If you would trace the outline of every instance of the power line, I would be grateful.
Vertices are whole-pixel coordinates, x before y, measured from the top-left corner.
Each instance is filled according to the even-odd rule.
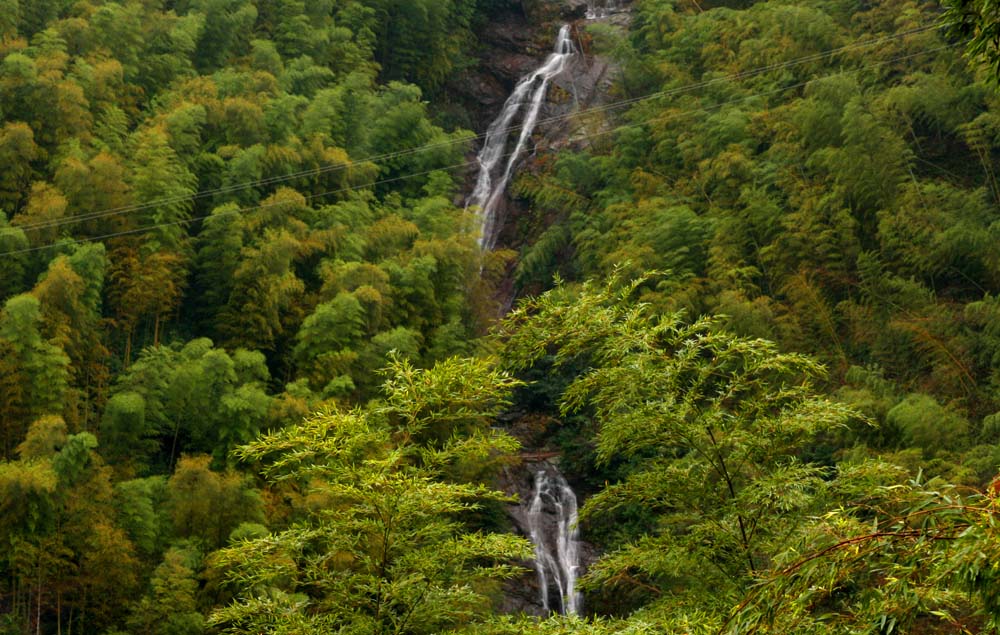
[[[151,225],[99,236],[60,240],[56,242],[14,251],[0,252],[0,257],[28,253],[50,248],[57,248],[67,245],[99,241],[117,237],[144,233],[157,229],[190,224],[198,221],[227,216],[241,215],[245,212],[286,205],[288,201],[277,201],[271,203],[267,203],[224,211],[215,211],[211,214]],[[305,199],[310,200],[370,187],[428,175],[434,172],[470,166],[471,162],[458,164],[361,184],[315,194],[303,195]]]
[[[654,122],[663,122],[713,111],[733,104],[747,101],[763,96],[775,94],[803,87],[813,82],[835,76],[866,71],[876,67],[957,47],[956,43],[924,51],[917,52],[854,69],[839,71],[816,77],[794,84],[756,93],[710,106],[694,110],[657,116],[584,135],[576,135],[573,140],[589,139],[614,133]],[[63,240],[48,244],[4,252],[0,252],[0,258],[34,252],[55,247],[93,242],[122,236],[139,234],[158,229],[189,224],[201,220],[222,216],[239,215],[246,212],[287,204],[282,201],[252,206],[164,223],[155,224],[124,231],[111,233],[100,236]],[[475,166],[476,160],[462,163],[341,188],[317,194],[303,196],[309,200],[427,175],[433,172]]]
[[[477,135],[449,140],[339,163],[325,165],[298,172],[201,191],[186,195],[165,198],[144,203],[105,209],[65,218],[45,220],[18,226],[24,230],[42,229],[127,214],[178,202],[193,201],[219,194],[225,194],[343,170],[404,157],[431,150],[444,148],[484,139],[486,132]],[[812,62],[850,50],[868,47],[912,35],[939,29],[936,25],[917,28],[891,35],[850,44],[779,63],[772,64],[683,86],[616,101],[562,115],[557,115],[539,120],[536,125],[544,125],[582,116],[609,111],[657,98],[681,94],[725,82],[745,80],[766,73]],[[513,132],[520,130],[523,126],[519,125],[509,128]]]

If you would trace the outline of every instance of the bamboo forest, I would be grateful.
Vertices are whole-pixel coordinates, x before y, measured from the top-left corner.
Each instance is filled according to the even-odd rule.
[[[1000,633],[1000,7],[983,0],[0,0],[0,635],[900,635]]]

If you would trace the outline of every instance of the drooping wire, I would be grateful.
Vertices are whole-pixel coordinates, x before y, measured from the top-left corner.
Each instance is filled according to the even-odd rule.
[[[623,124],[596,132],[572,136],[574,141],[594,138],[653,123],[660,123],[717,110],[729,105],[748,101],[764,96],[776,94],[804,87],[811,83],[831,77],[856,73],[917,57],[955,48],[958,44],[949,44],[927,50],[916,52],[852,69],[843,70],[821,75],[793,84],[751,94],[710,106],[689,111],[669,113]],[[215,217],[228,216],[287,204],[284,200],[225,211],[168,222],[155,224],[99,236],[70,239],[64,238],[51,243],[15,250],[0,252],[0,258],[34,252],[51,248],[60,248],[68,245],[94,242],[122,236],[139,234],[158,229],[184,225]],[[303,195],[305,199],[310,200],[428,175],[434,172],[451,170],[475,166],[476,160],[452,165],[349,186],[316,194]],[[22,230],[26,226],[17,226]]]
[[[353,160],[329,164],[307,170],[195,192],[190,194],[164,198],[137,204],[104,209],[64,218],[43,220],[17,226],[25,231],[48,228],[128,214],[178,202],[193,201],[212,196],[237,192],[252,188],[266,186],[341,171],[409,156],[422,152],[451,147],[484,139],[487,133],[483,133]],[[538,120],[538,125],[545,125],[588,115],[610,111],[646,101],[690,92],[725,82],[740,81],[766,73],[812,62],[850,50],[873,46],[896,39],[941,28],[935,25],[921,27],[890,35],[858,42],[797,58],[677,87],[604,104]],[[521,129],[519,125],[510,127],[513,133]]]

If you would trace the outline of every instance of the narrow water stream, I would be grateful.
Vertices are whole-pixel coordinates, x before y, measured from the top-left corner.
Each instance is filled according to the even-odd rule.
[[[535,546],[535,563],[539,584],[540,603],[546,613],[579,614],[582,609],[582,595],[575,589],[580,565],[579,557],[578,509],[576,495],[563,476],[556,469],[545,470],[536,471],[534,495],[528,509],[527,520],[531,539]]]
[[[613,13],[616,13],[622,10],[621,4],[620,0],[588,0],[588,9],[586,15],[586,19],[598,19],[607,17]]]
[[[506,101],[500,114],[491,124],[487,130],[483,146],[478,155],[479,175],[474,189],[465,206],[477,208],[481,227],[479,244],[484,251],[492,249],[495,245],[499,228],[498,212],[509,182],[533,132],[546,97],[550,80],[562,73],[570,59],[575,53],[569,25],[563,25],[559,32],[554,50],[540,67],[520,80],[513,92]],[[512,148],[508,150],[510,138],[516,126],[520,131]]]

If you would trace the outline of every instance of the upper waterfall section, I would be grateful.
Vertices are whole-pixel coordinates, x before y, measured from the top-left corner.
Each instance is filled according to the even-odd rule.
[[[587,4],[586,19],[591,20],[605,18],[613,14],[624,10],[621,0],[588,0]]]
[[[481,227],[479,245],[485,252],[494,248],[499,231],[502,203],[510,180],[525,151],[536,126],[551,80],[563,72],[576,52],[571,36],[570,25],[563,25],[560,29],[553,51],[538,68],[521,79],[505,103],[499,115],[488,127],[482,147],[477,157],[479,172],[475,186],[465,205],[476,209]]]

